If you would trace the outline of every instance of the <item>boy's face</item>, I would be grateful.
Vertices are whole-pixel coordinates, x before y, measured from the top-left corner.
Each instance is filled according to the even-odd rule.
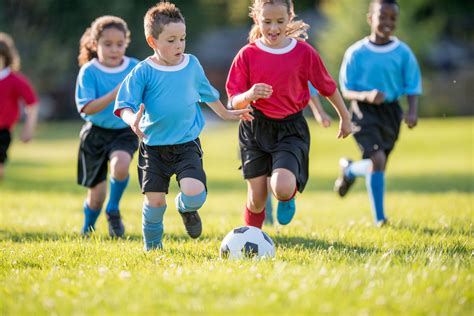
[[[263,38],[262,39],[265,45],[269,47],[276,48],[280,48],[285,45],[286,33],[285,35],[286,29],[291,17],[288,15],[288,11],[286,6],[282,4],[265,4],[262,8],[258,15],[254,16],[254,21],[259,27],[262,33]]]
[[[157,40],[150,35],[147,39],[148,44],[154,49],[157,62],[162,65],[169,66],[178,65],[182,60],[185,48],[186,32],[186,26],[183,22],[174,23],[165,24],[162,31],[159,35]]]
[[[126,37],[123,31],[113,27],[103,30],[97,43],[97,54],[99,62],[104,65],[108,67],[117,67],[122,63],[123,59],[127,46],[126,41]]]
[[[379,38],[384,40],[388,40],[393,33],[395,29],[398,16],[399,10],[398,6],[394,4],[387,4],[373,3],[371,11],[368,15],[368,22],[371,27],[371,32]]]

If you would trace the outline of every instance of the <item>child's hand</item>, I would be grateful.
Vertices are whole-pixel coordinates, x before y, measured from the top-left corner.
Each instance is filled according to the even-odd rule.
[[[226,120],[238,120],[251,121],[255,118],[249,113],[253,110],[249,108],[245,108],[247,109],[235,110],[227,110],[226,114],[223,118]]]
[[[130,126],[133,132],[141,139],[145,138],[145,134],[140,130],[139,125],[141,119],[145,108],[144,104],[142,103],[140,106],[139,111],[132,116],[132,118]]]
[[[20,140],[25,143],[29,142],[32,139],[33,135],[33,130],[26,125],[25,125],[20,135]]]
[[[417,124],[417,119],[418,121],[417,114],[415,113],[410,113],[410,112],[405,115],[405,122],[410,129],[414,128]]]
[[[339,131],[337,137],[338,138],[345,138],[351,134],[352,132],[352,125],[351,120],[341,120],[339,124]]]
[[[322,113],[318,115],[317,118],[318,123],[322,125],[324,128],[328,128],[331,124],[332,121],[330,117],[327,113]]]
[[[366,101],[369,103],[379,105],[383,103],[385,99],[385,94],[382,92],[375,89],[374,90],[368,91],[366,94]]]
[[[273,89],[272,91],[272,86],[269,85],[264,83],[258,83],[253,85],[251,89],[246,92],[245,93],[245,100],[251,102],[260,99],[264,98],[268,98],[272,95]]]

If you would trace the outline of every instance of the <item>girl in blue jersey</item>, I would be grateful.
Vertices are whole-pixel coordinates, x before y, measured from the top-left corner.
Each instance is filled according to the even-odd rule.
[[[206,184],[206,175],[203,169],[202,152],[199,136],[205,122],[198,102],[206,102],[221,118],[235,120],[241,119],[252,120],[248,110],[232,111],[226,110],[219,100],[219,94],[210,84],[196,56],[184,53],[185,46],[186,30],[184,19],[180,11],[173,3],[161,2],[149,9],[144,18],[145,34],[147,43],[154,50],[154,55],[139,63],[126,78],[118,93],[115,105],[115,114],[123,119],[141,139],[138,166],[139,180],[142,191],[145,195],[142,213],[144,247],[146,251],[162,247],[163,219],[166,208],[166,194],[168,193],[170,178],[175,174],[181,191],[175,199],[176,207],[182,217],[187,233],[193,238],[200,237],[202,230],[202,224],[198,211],[204,203],[207,195]]]
[[[124,55],[130,40],[130,33],[124,20],[114,16],[103,16],[98,18],[87,28],[80,41],[80,53],[78,58],[80,69],[76,85],[76,103],[78,111],[86,122],[81,131],[78,164],[78,184],[88,188],[88,192],[84,207],[85,220],[81,233],[87,235],[94,230],[96,221],[100,213],[107,194],[107,181],[108,164],[110,164],[110,177],[109,181],[110,191],[109,199],[106,208],[110,236],[122,237],[124,233],[124,227],[121,216],[119,205],[120,200],[129,180],[129,167],[132,157],[138,146],[138,139],[129,126],[113,114],[114,101],[119,87],[125,77],[139,61]]]
[[[374,215],[376,226],[382,226],[388,222],[384,210],[384,193],[385,173],[387,160],[397,140],[403,115],[398,99],[403,95],[407,96],[408,110],[405,116],[405,122],[410,129],[417,125],[417,109],[418,97],[422,92],[420,71],[416,58],[408,46],[392,35],[396,25],[399,13],[399,6],[396,0],[373,0],[369,5],[368,20],[372,33],[367,37],[357,42],[346,51],[340,71],[340,83],[343,95],[346,99],[351,100],[352,120],[354,127],[354,137],[362,152],[362,160],[354,162],[346,158],[341,158],[340,163],[342,174],[336,181],[334,188],[342,198],[347,192],[358,176],[363,176],[366,180],[366,185]]]

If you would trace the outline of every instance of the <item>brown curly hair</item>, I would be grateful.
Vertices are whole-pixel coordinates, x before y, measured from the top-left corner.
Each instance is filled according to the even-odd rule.
[[[0,56],[3,56],[5,60],[5,66],[10,68],[14,71],[19,71],[21,66],[20,57],[13,40],[11,36],[5,33],[0,32]]]
[[[91,26],[86,29],[80,40],[80,45],[78,59],[79,66],[81,66],[97,56],[96,44],[101,36],[103,31],[110,28],[115,28],[123,32],[126,38],[126,45],[130,44],[130,32],[128,28],[127,24],[122,18],[114,16],[110,16],[102,16],[96,19],[92,22]]]
[[[185,23],[185,20],[179,9],[172,3],[164,1],[166,2],[161,2],[150,8],[147,12],[144,18],[144,27],[145,37],[151,36],[156,39],[162,31],[164,26],[170,23]]]

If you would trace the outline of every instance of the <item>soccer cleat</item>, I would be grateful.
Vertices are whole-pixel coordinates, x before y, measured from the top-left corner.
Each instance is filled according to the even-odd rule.
[[[106,215],[108,223],[109,235],[112,237],[123,237],[125,232],[125,230],[120,213],[121,212],[116,212],[112,213],[106,212]]]
[[[197,211],[193,211],[191,212],[178,212],[181,216],[187,232],[190,237],[196,239],[194,238],[198,238],[201,235],[202,231],[202,222],[199,215]]]
[[[386,218],[382,220],[380,220],[375,223],[376,227],[380,228],[385,227],[389,225],[389,222],[387,218]]]
[[[87,226],[89,227],[83,226],[80,233],[82,237],[89,237],[94,231],[95,233],[95,228],[92,226]]]
[[[334,191],[338,193],[340,197],[344,197],[347,193],[350,188],[354,183],[356,178],[347,176],[346,173],[347,168],[352,164],[352,160],[346,158],[342,158],[339,160],[339,164],[341,168],[341,175],[336,179],[334,187]]]
[[[296,210],[295,199],[293,198],[287,201],[280,201],[278,202],[277,211],[277,219],[280,225],[286,225],[290,223],[294,216]]]

